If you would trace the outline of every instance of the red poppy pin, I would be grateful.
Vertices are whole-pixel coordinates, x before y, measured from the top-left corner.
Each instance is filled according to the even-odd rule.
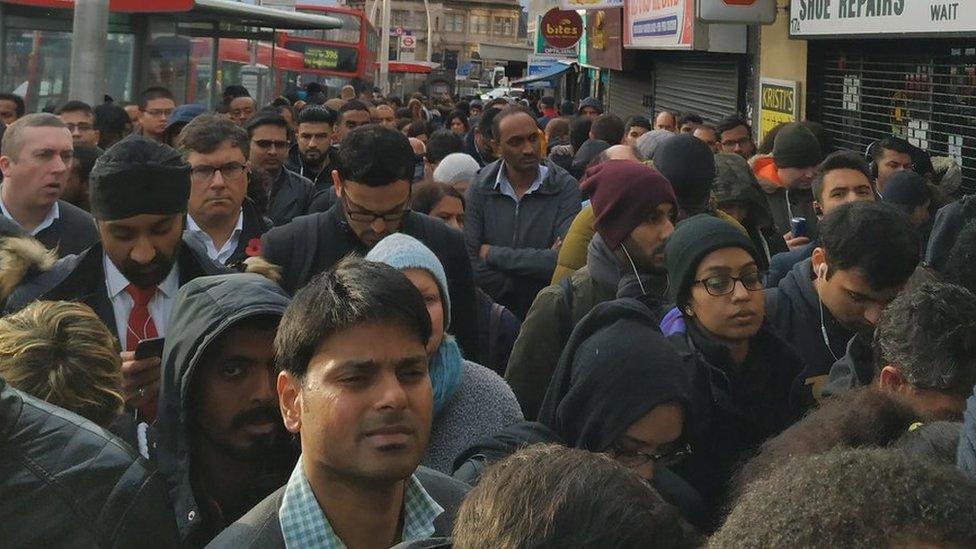
[[[249,240],[247,245],[245,249],[245,252],[248,257],[255,257],[261,255],[261,242],[260,238],[253,238]]]

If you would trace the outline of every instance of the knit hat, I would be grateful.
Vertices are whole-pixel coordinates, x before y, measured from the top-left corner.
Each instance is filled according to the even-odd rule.
[[[657,148],[666,140],[675,136],[675,133],[662,129],[657,129],[645,133],[639,137],[635,145],[639,156],[643,160],[651,160]]]
[[[615,250],[628,235],[647,218],[648,213],[662,203],[669,203],[677,207],[677,202],[670,184],[659,172],[645,165],[629,160],[610,160],[588,169],[581,185],[581,191],[590,196],[597,231],[611,250]]]
[[[652,158],[655,168],[668,179],[673,188],[680,207],[689,212],[701,212],[707,205],[715,175],[715,165],[714,154],[710,147],[701,140],[689,134],[684,134],[671,137],[658,146]]]
[[[759,259],[755,248],[747,235],[730,223],[707,214],[699,214],[680,222],[666,244],[665,251],[665,258],[670,284],[670,295],[679,309],[683,309],[688,300],[698,266],[702,259],[710,253],[723,248],[736,247],[747,251],[758,263]]]
[[[806,168],[818,165],[823,159],[820,144],[813,133],[801,123],[790,123],[781,128],[775,138],[773,148],[773,157],[775,164],[778,168]]]
[[[921,175],[911,171],[901,171],[891,176],[885,184],[883,194],[883,201],[912,211],[919,206],[924,205],[929,198],[925,180]]]
[[[89,186],[91,213],[98,220],[109,221],[123,219],[142,214],[169,215],[186,212],[190,190],[190,168],[178,151],[166,145],[148,140],[140,136],[131,136],[110,147],[96,162],[90,174]]]
[[[582,109],[586,107],[590,107],[594,108],[600,112],[601,114],[605,111],[603,103],[598,99],[592,96],[586,98],[582,100],[577,111],[578,114],[581,113]]]
[[[470,155],[463,153],[452,153],[443,158],[434,171],[433,176],[434,181],[441,183],[452,184],[464,181],[470,182],[474,179],[475,175],[480,168],[478,162]]]
[[[451,307],[446,274],[440,261],[434,253],[420,241],[408,235],[400,233],[394,233],[380,240],[365,256],[365,260],[387,264],[395,269],[402,270],[412,268],[423,269],[431,274],[439,286],[444,312],[444,331],[448,331],[451,314]]]

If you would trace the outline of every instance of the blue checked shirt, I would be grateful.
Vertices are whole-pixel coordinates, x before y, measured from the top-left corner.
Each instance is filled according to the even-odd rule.
[[[286,549],[310,548],[333,549],[345,549],[345,545],[334,531],[316,499],[304,472],[302,458],[300,457],[287,484],[279,512],[279,520]],[[414,474],[407,480],[404,492],[403,527],[399,541],[411,541],[425,539],[431,537],[435,531],[433,520],[445,511],[425,490]]]

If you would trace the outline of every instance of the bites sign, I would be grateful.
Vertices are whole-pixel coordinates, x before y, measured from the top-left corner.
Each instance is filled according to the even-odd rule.
[[[584,28],[581,16],[574,11],[552,8],[543,16],[539,30],[545,42],[552,47],[563,49],[573,47],[583,36]]]

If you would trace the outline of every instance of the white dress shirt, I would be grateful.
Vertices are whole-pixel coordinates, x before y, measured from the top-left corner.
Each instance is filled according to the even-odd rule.
[[[30,236],[35,236],[40,232],[49,227],[60,217],[60,210],[58,201],[55,201],[45,218],[30,232]],[[4,204],[2,198],[0,198],[0,211],[2,211],[3,216],[20,225],[20,222],[13,217]]]
[[[133,298],[124,290],[130,283],[111,261],[103,252],[103,264],[106,277],[106,286],[109,298],[112,303],[119,340],[122,348],[126,349],[129,316],[134,305]],[[179,288],[179,271],[178,266],[175,262],[167,277],[157,286],[157,291],[148,305],[149,312],[157,331],[159,337],[165,336],[168,321],[176,294]]]
[[[221,264],[226,264],[226,262],[237,248],[242,231],[243,215],[242,210],[238,214],[235,227],[230,237],[218,251],[216,248],[214,242],[211,236],[202,229],[195,221],[191,215],[187,214],[187,225],[186,229],[196,238],[205,245],[208,256],[214,261]]]

